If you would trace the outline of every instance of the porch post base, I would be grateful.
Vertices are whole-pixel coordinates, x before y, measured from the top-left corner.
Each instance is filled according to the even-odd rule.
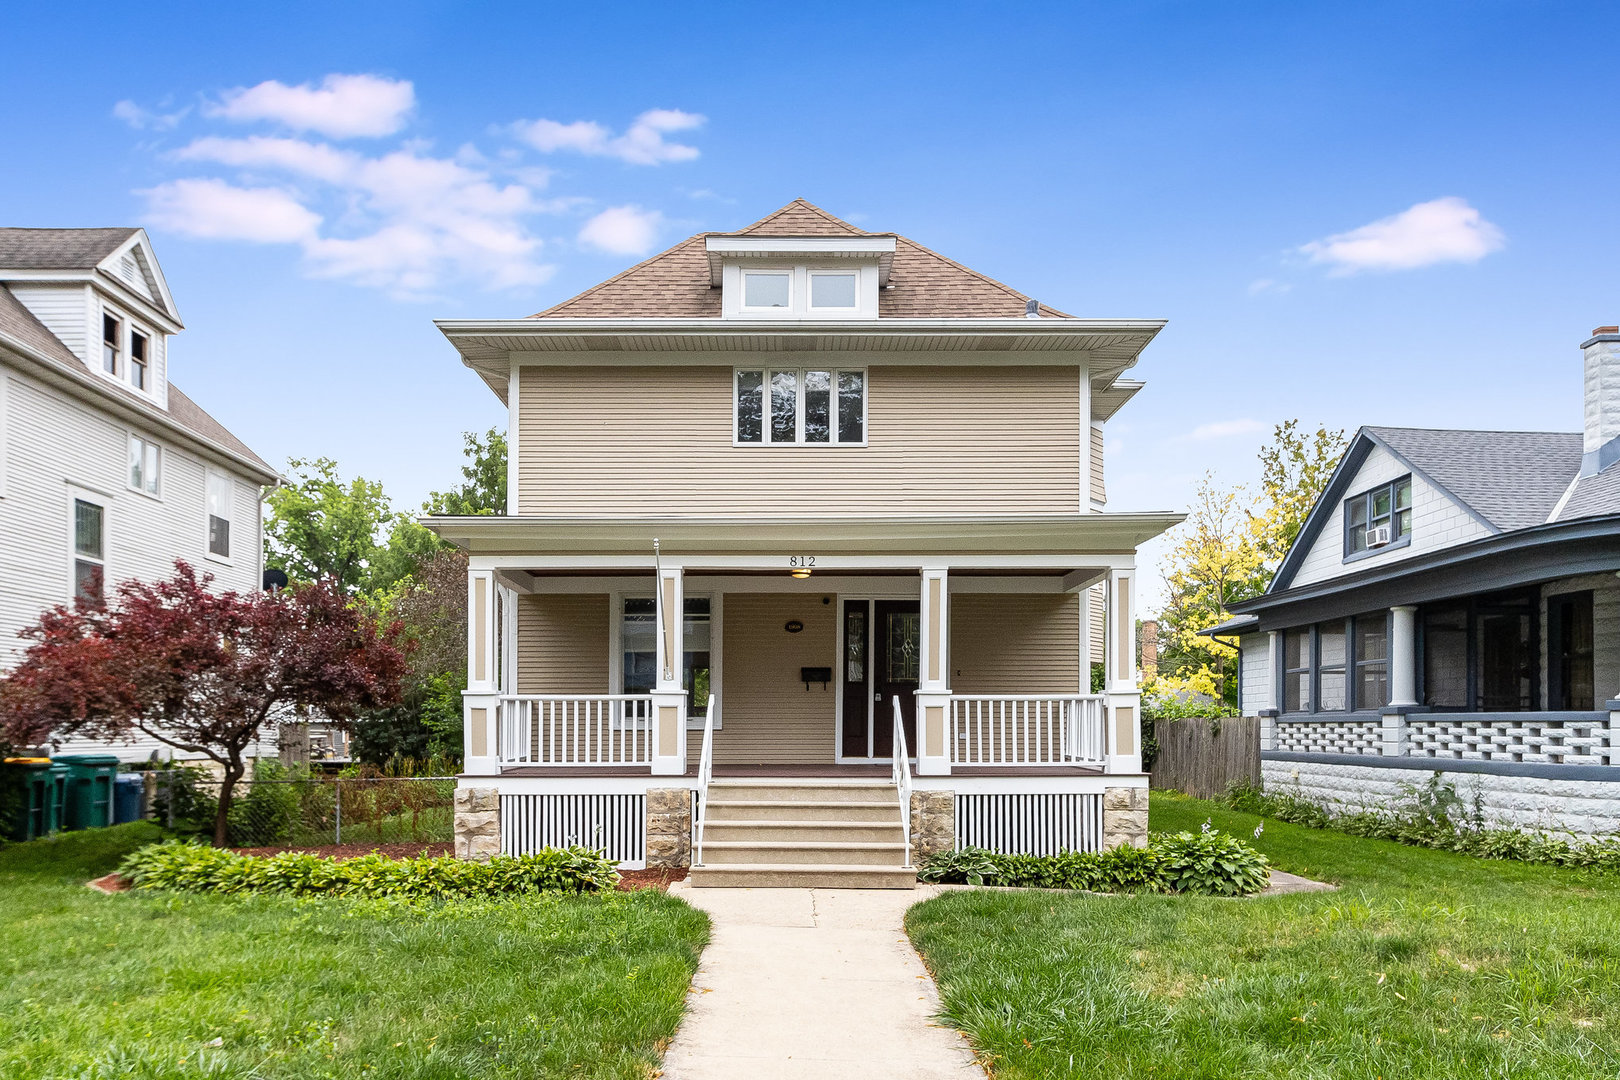
[[[951,757],[948,744],[948,730],[949,694],[921,692],[916,695],[916,725],[917,745],[914,749],[917,774],[925,776],[943,776],[951,774]]]
[[[1140,728],[1140,695],[1133,686],[1129,692],[1114,691],[1107,694],[1106,772],[1113,774],[1138,774],[1143,771],[1139,732]]]
[[[1103,850],[1111,850],[1121,847],[1146,848],[1148,840],[1148,789],[1144,787],[1113,787],[1105,789],[1103,809]]]
[[[501,853],[500,797],[498,789],[493,787],[464,787],[457,787],[454,797],[454,853],[457,858],[484,861]]]
[[[688,867],[691,862],[692,810],[693,792],[686,788],[653,788],[646,792],[646,831],[647,835],[646,864],[648,868],[671,867]]]
[[[464,691],[463,695],[464,715],[464,773],[471,775],[495,776],[500,774],[499,740],[499,698],[492,694]]]
[[[911,851],[912,865],[920,867],[930,856],[955,849],[955,792],[950,790],[932,790],[914,790],[911,794]]]
[[[652,719],[649,735],[651,742],[651,774],[661,776],[683,776],[687,768],[686,726],[687,701],[685,692],[656,691],[652,695]]]

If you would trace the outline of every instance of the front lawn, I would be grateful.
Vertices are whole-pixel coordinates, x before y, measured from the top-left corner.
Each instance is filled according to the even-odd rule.
[[[578,897],[554,895],[409,907],[388,902],[130,893],[106,896],[84,888],[83,881],[113,869],[125,852],[158,836],[155,827],[141,823],[0,848],[0,1077],[255,1078],[647,1077],[657,1068],[661,1046],[673,1033],[708,929],[705,915],[654,890]]]
[[[1154,896],[1107,898],[1037,892],[955,892],[908,912],[907,930],[939,980],[946,1021],[967,1032],[996,1078],[1108,1077],[1473,1078],[1614,1078],[1620,1063],[1620,876],[1478,859],[1268,821],[1256,844],[1277,868],[1343,885],[1341,891],[1239,900]],[[1213,803],[1154,793],[1150,826],[1157,831],[1196,830],[1204,821],[1247,839],[1260,819]]]

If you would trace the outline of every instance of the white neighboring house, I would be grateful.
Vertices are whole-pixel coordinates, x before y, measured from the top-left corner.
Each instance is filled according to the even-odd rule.
[[[171,575],[176,558],[214,576],[220,588],[251,592],[262,585],[261,493],[278,480],[276,471],[169,381],[169,340],[184,328],[144,230],[133,228],[55,229],[0,228],[0,668],[10,667],[29,643],[17,635],[51,606],[71,602],[77,592],[133,578],[160,579]],[[128,761],[148,759],[161,744],[144,739],[111,745],[74,740],[61,751],[107,750]]]

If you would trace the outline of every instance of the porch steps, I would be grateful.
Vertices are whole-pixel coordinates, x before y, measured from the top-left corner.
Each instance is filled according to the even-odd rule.
[[[915,871],[906,867],[905,834],[895,787],[887,783],[785,779],[730,779],[710,783],[705,811],[703,865],[692,867],[689,880],[694,887],[914,888]]]

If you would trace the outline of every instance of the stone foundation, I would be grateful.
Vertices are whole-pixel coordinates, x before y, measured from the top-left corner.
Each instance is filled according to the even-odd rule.
[[[458,787],[454,796],[454,853],[457,858],[484,861],[501,852],[499,791],[492,787]]]
[[[911,838],[913,865],[921,865],[924,860],[939,852],[953,850],[955,846],[955,792],[948,790],[915,790],[910,794]]]
[[[1145,848],[1148,840],[1148,789],[1144,787],[1117,787],[1105,789],[1103,804],[1103,849],[1110,850],[1125,846]]]
[[[687,867],[691,863],[692,809],[692,792],[685,788],[657,788],[646,791],[646,822],[647,840],[646,863],[647,867]]]

